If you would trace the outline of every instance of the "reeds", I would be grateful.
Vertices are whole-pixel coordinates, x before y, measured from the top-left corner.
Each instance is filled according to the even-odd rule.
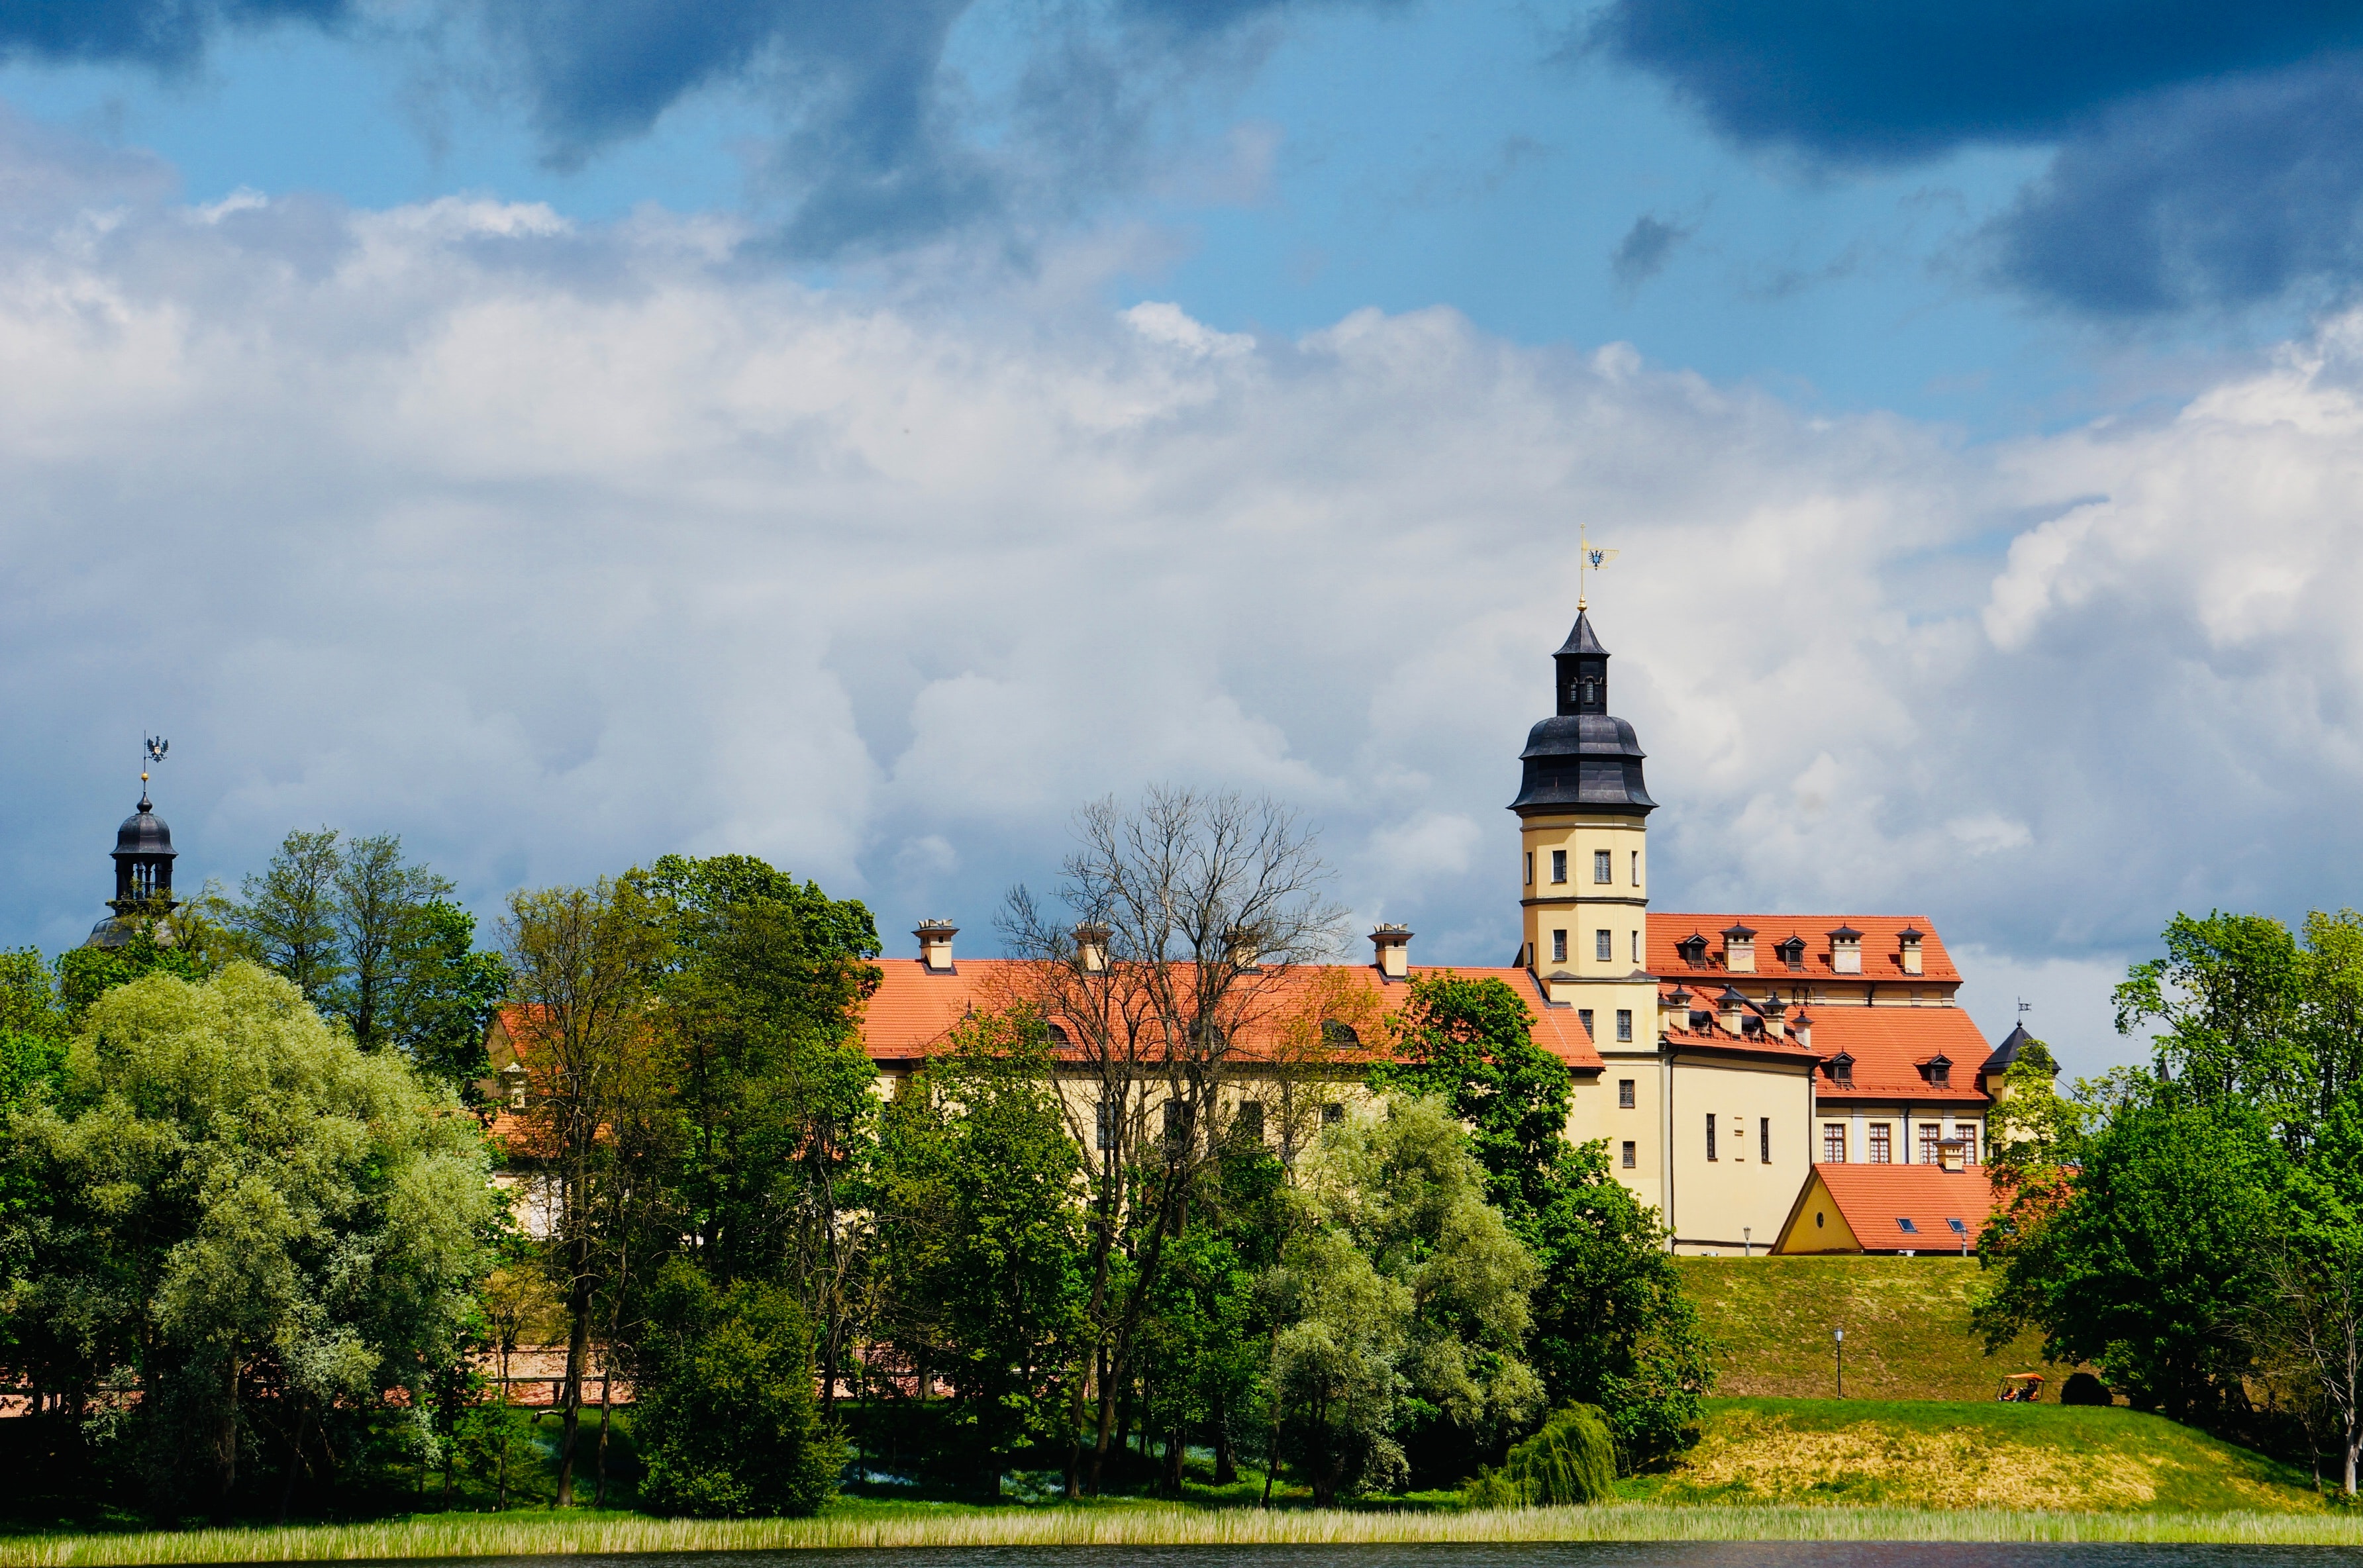
[[[1825,1507],[1614,1504],[1437,1514],[1193,1507],[1156,1505],[932,1512],[850,1509],[804,1520],[671,1520],[615,1516],[453,1515],[376,1524],[26,1538],[0,1542],[0,1568],[124,1568],[136,1564],[190,1564],[831,1549],[1414,1543],[1418,1542],[1702,1540],[2136,1542],[2363,1546],[2363,1516],[2279,1513],[2156,1514]]]

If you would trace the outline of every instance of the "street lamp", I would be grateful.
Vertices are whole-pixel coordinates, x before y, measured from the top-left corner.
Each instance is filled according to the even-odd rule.
[[[1839,1399],[1843,1399],[1843,1343],[1846,1333],[1842,1327],[1833,1331],[1836,1353],[1836,1396]]]
[[[1752,1257],[1752,1227],[1743,1226],[1743,1241],[1744,1257]]]

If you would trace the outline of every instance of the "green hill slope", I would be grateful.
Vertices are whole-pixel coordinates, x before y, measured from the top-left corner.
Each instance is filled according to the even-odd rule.
[[[2324,1507],[2304,1473],[2158,1417],[2120,1408],[1850,1400],[1718,1399],[1711,1401],[1701,1441],[1669,1472],[1626,1484],[1627,1492],[1666,1502],[1880,1505],[1941,1508],[1991,1507],[2168,1512],[2313,1511]]]
[[[1991,1400],[2002,1374],[2042,1371],[2051,1378],[2045,1398],[2054,1400],[2069,1367],[2048,1366],[2040,1359],[2039,1338],[2031,1334],[1991,1359],[1969,1331],[1969,1304],[1981,1272],[1974,1258],[1915,1257],[1680,1258],[1674,1261],[1718,1345],[1718,1394],[1823,1398],[1834,1394],[1832,1329],[1846,1328],[1845,1393],[1850,1398]]]

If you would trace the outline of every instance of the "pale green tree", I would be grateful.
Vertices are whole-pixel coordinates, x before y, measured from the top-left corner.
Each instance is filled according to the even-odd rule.
[[[77,1362],[83,1386],[128,1375],[142,1391],[128,1433],[139,1443],[159,1510],[240,1508],[241,1457],[255,1454],[285,1476],[329,1477],[352,1445],[340,1430],[397,1387],[423,1412],[429,1383],[457,1353],[501,1210],[475,1123],[395,1056],[368,1055],[320,1019],[291,981],[242,962],[202,984],[156,973],[108,991],[88,1008],[55,1090],[10,1118],[4,1147],[13,1174],[39,1188],[40,1203],[11,1216],[0,1244],[15,1267],[6,1309]]]

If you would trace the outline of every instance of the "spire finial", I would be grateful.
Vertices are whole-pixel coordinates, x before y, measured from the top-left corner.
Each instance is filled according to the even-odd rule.
[[[1579,525],[1579,613],[1588,609],[1585,587],[1585,573],[1603,569],[1621,553],[1616,549],[1597,547],[1589,543],[1585,526]]]
[[[144,740],[145,760],[140,775],[143,787],[139,809],[144,812],[151,809],[147,787],[150,779],[149,765],[161,764],[169,751],[169,740],[161,737],[147,736]]]

